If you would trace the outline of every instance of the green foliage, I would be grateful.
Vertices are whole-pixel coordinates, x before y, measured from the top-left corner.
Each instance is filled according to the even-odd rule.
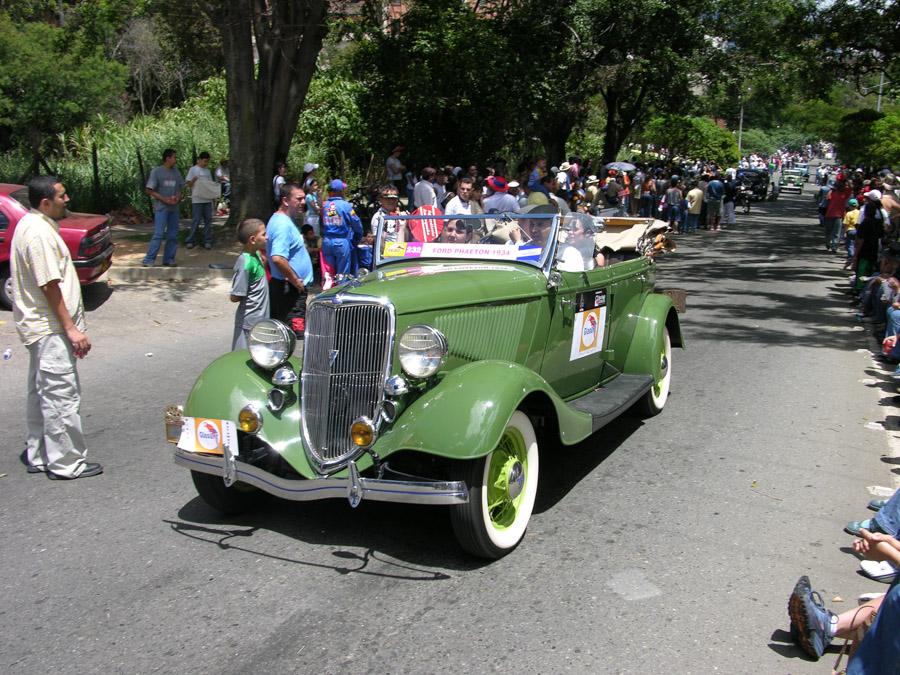
[[[832,140],[837,138],[840,117],[846,113],[846,109],[819,99],[788,104],[784,109],[782,117],[784,121],[793,126],[812,140]]]
[[[361,41],[352,58],[353,75],[358,82],[359,106],[373,150],[385,155],[392,145],[402,141],[410,150],[413,162],[451,161],[458,163],[487,157],[505,145],[521,128],[511,124],[521,103],[519,96],[512,96],[506,84],[515,80],[515,64],[509,61],[506,42],[489,21],[476,15],[463,3],[440,0],[421,0],[413,4],[403,21],[404,30],[392,36],[377,29]]]
[[[345,77],[339,72],[332,70],[319,72],[311,82],[303,110],[300,116],[295,137],[295,143],[308,143],[332,148],[336,153],[358,154],[364,153],[367,140],[364,132],[366,128],[357,102],[363,90],[362,84]]]
[[[900,111],[893,111],[888,113],[882,118],[874,122],[872,129],[874,139],[869,145],[870,160],[873,165],[879,167],[883,166],[900,167]]]
[[[82,44],[69,42],[61,30],[43,23],[27,23],[17,27],[6,14],[0,14],[0,93],[0,130],[10,143],[34,150],[44,149],[47,138],[81,125],[99,112],[115,109],[124,89],[125,72],[121,64],[109,61],[97,50],[93,50]]]
[[[673,115],[668,114],[652,118],[645,128],[642,140],[655,145],[659,148],[668,148],[670,158],[677,156],[701,159],[714,162],[722,166],[733,164],[739,159],[736,140],[731,133],[720,127],[710,118]]]
[[[900,43],[897,39],[897,27],[900,22],[900,4],[894,0],[835,0],[820,3],[817,12],[809,17],[803,28],[806,37],[799,45],[800,49],[810,60],[814,60],[818,67],[810,69],[809,77],[815,77],[815,73],[824,73],[826,82],[833,79],[835,72],[846,78],[856,80],[858,85],[862,85],[864,79],[871,75],[884,73],[886,79],[895,83],[900,77]]]
[[[844,115],[840,120],[836,143],[837,156],[843,161],[853,165],[867,164],[871,160],[870,153],[870,147],[879,140],[875,135],[874,124],[885,116],[884,114],[871,109],[864,109]]]

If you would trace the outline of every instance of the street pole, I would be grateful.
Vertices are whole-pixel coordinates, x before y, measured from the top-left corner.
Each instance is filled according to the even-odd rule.
[[[740,108],[739,126],[738,135],[738,141],[739,155],[741,159],[743,158],[742,149],[742,131],[743,127],[744,105],[742,100]]]
[[[882,94],[884,83],[884,73],[882,70],[880,77],[880,81],[878,91],[877,106],[876,108],[877,112],[881,112],[882,104]]]

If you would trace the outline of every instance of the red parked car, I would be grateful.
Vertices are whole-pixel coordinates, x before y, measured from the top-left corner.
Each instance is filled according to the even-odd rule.
[[[111,266],[113,249],[108,216],[71,212],[67,212],[66,217],[59,221],[61,236],[69,248],[81,285],[93,284]],[[10,260],[11,242],[17,222],[29,211],[28,188],[22,185],[0,183],[0,305],[7,309],[12,308],[12,283],[10,275]]]

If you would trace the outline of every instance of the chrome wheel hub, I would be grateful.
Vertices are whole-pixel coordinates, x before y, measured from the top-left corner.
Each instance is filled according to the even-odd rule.
[[[510,468],[507,477],[507,489],[509,497],[512,501],[517,498],[524,488],[525,478],[523,466],[520,461],[515,461]]]

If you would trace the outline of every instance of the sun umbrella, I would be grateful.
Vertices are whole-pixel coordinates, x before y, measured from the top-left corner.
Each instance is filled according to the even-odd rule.
[[[632,171],[636,169],[636,165],[626,162],[613,162],[606,165],[605,168],[608,170],[615,170],[625,172]]]

